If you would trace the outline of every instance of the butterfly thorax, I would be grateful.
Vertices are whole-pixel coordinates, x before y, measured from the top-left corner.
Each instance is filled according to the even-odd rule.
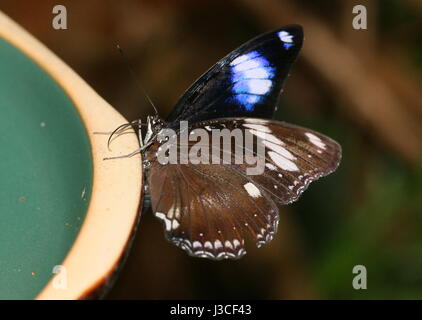
[[[154,140],[157,135],[162,129],[165,125],[165,122],[157,115],[153,115],[155,116],[148,116],[146,121],[147,125],[147,130],[144,138],[142,138],[142,134],[140,131],[140,137],[139,137],[142,144],[147,148],[150,143]]]

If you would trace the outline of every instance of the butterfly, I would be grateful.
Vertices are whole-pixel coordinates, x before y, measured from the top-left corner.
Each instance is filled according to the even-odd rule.
[[[276,233],[279,221],[278,204],[288,204],[297,200],[311,182],[334,171],[338,166],[341,159],[341,147],[337,142],[315,131],[272,119],[284,81],[302,46],[303,32],[300,25],[289,25],[282,28],[259,36],[244,44],[219,61],[197,80],[182,96],[167,119],[163,120],[157,115],[148,117],[146,135],[140,138],[146,189],[155,216],[163,222],[166,238],[192,256],[216,260],[237,259],[245,255],[245,240],[250,237],[259,247],[271,241]],[[252,145],[252,151],[244,146],[240,150],[256,155],[258,143],[266,147],[260,158],[265,160],[261,174],[248,175],[247,170],[251,165],[233,162],[207,163],[193,163],[179,159],[176,163],[163,163],[158,160],[158,153],[169,140],[168,135],[165,140],[160,135],[166,129],[174,130],[172,146],[179,150],[192,150],[194,142],[182,142],[181,136],[187,132],[191,134],[200,130],[211,138],[212,130],[236,130],[245,134],[249,134],[258,139]],[[183,121],[188,123],[187,129],[180,126]],[[224,154],[220,152],[216,156],[222,158]]]

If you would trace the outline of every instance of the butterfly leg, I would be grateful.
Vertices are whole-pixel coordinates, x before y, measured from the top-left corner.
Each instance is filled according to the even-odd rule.
[[[132,152],[128,154],[120,156],[110,157],[103,158],[103,160],[109,160],[125,158],[129,158],[141,152],[144,148],[140,147],[142,148],[139,148]]]
[[[112,157],[108,157],[102,159],[104,160],[109,160],[125,158],[129,158],[139,153],[140,153],[152,144],[152,141],[147,144],[142,146],[134,151],[128,154],[120,156]]]
[[[143,148],[144,147],[144,143],[142,134],[142,130],[138,130],[138,138],[141,148]],[[141,120],[138,120],[139,129],[140,127],[141,129],[142,124]]]

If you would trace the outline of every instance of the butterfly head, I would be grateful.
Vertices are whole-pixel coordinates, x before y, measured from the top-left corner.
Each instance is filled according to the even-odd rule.
[[[144,140],[144,145],[149,145],[157,135],[163,128],[165,126],[165,122],[157,115],[159,114],[155,114],[155,115],[147,117],[147,131]]]
[[[157,115],[152,115],[154,116],[149,116],[147,120],[148,123],[151,123],[151,126],[152,130],[155,134],[159,132],[165,126],[165,122]]]

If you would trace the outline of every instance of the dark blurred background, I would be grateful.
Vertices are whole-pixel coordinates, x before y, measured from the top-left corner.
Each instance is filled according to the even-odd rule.
[[[350,1],[283,1],[279,0],[185,1],[158,0],[154,1],[70,0],[54,1],[2,0],[0,8],[39,39],[68,64],[114,107],[130,120],[151,114],[152,110],[130,75],[115,47],[119,43],[140,81],[150,95],[162,114],[168,114],[180,95],[207,69],[230,51],[258,34],[291,23],[303,24],[305,35],[304,47],[286,85],[276,117],[283,120],[319,131],[337,140],[343,146],[343,160],[338,170],[328,177],[311,185],[298,202],[281,208],[281,220],[278,234],[270,244],[259,250],[249,245],[247,254],[242,260],[215,262],[190,257],[164,239],[162,226],[148,210],[143,216],[133,249],[115,285],[106,298],[112,299],[209,298],[307,299],[318,298],[422,298],[422,90],[422,2],[416,0]],[[52,9],[55,4],[66,5],[68,12],[68,30],[58,30],[51,28]],[[368,11],[368,30],[352,29],[352,7],[358,4],[365,5]],[[365,265],[368,272],[368,290],[354,290],[352,286],[354,265]]]

